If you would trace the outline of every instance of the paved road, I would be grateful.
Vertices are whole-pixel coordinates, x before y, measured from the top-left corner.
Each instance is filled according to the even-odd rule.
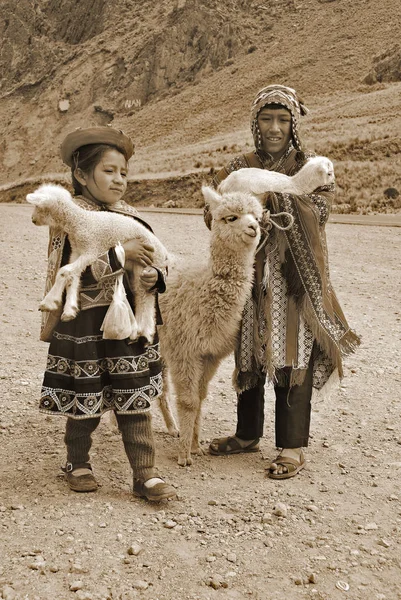
[[[351,224],[369,226],[401,227],[401,213],[396,214],[359,215],[351,214],[331,214],[329,220],[330,223],[344,224]],[[202,209],[180,208],[175,209],[171,208],[149,207],[137,207],[140,212],[163,212],[181,214],[202,214]]]
[[[396,214],[359,215],[351,214],[334,214],[330,215],[329,222],[339,224],[349,224],[369,226],[401,227],[401,213]],[[140,213],[166,213],[175,214],[196,215],[200,215],[203,213],[202,209],[192,208],[175,208],[149,207],[142,207],[138,206],[137,208]],[[31,208],[29,204],[11,203],[0,203],[0,207],[11,206],[18,206],[26,208]]]

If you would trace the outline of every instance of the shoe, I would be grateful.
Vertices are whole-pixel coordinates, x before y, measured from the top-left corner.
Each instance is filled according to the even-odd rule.
[[[228,436],[230,437],[217,438],[212,441],[209,446],[209,452],[214,455],[227,455],[243,453],[258,452],[259,450],[259,438],[249,441],[249,444],[243,447],[238,441],[235,436]]]
[[[306,462],[302,450],[300,453],[300,459],[299,461],[290,457],[278,455],[272,462],[269,466],[267,470],[267,477],[274,479],[285,479],[293,477],[299,473],[305,466]],[[287,468],[287,472],[279,474],[274,472],[277,468],[278,465],[283,466]]]
[[[77,492],[89,492],[96,491],[98,487],[97,482],[92,472],[92,468],[90,463],[86,463],[74,464],[67,462],[65,467],[62,467],[63,472],[65,473],[65,477],[71,490]],[[80,474],[75,474],[81,469],[90,470],[90,473]]]
[[[134,480],[133,487],[133,495],[140,497],[145,498],[149,501],[156,502],[166,499],[176,497],[177,494],[175,488],[158,477],[154,477],[145,481],[139,480]],[[148,485],[154,482],[153,485]]]

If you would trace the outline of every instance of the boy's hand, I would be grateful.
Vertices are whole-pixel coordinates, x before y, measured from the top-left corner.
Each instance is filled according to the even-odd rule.
[[[158,278],[158,274],[157,270],[153,267],[149,267],[144,269],[140,277],[141,282],[144,287],[148,290],[152,288],[157,282]]]
[[[145,243],[138,239],[133,238],[124,243],[123,246],[125,253],[125,267],[127,267],[127,263],[131,262],[135,262],[139,264],[144,267],[150,266],[152,264],[153,260],[154,247],[151,244]]]

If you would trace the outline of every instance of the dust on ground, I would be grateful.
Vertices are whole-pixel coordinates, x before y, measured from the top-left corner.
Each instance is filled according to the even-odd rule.
[[[388,600],[401,599],[401,523],[400,343],[399,269],[400,237],[398,228],[329,224],[327,228],[333,283],[350,323],[364,338],[359,352],[346,360],[345,380],[329,401],[316,400],[313,406],[311,443],[307,453],[307,468],[294,478],[283,482],[266,479],[265,470],[269,460],[275,456],[273,390],[267,390],[265,436],[258,454],[226,457],[196,456],[192,467],[180,468],[177,464],[177,440],[167,435],[158,407],[153,408],[159,472],[177,488],[179,499],[155,506],[132,496],[130,471],[119,435],[103,420],[95,433],[91,460],[101,486],[97,493],[81,495],[69,491],[59,469],[65,460],[63,441],[64,419],[38,414],[37,404],[48,345],[38,341],[40,315],[36,309],[42,296],[46,264],[47,229],[34,227],[30,221],[31,208],[25,205],[0,205],[1,232],[0,297],[2,341],[2,410],[0,414],[0,514],[1,528],[0,589],[3,600],[134,600],[207,600],[224,599],[293,600],[312,598],[320,600]],[[200,215],[143,213],[168,248],[199,261],[206,254],[209,234]],[[236,402],[231,386],[232,359],[225,360],[212,383],[204,411],[203,440],[234,431]]]

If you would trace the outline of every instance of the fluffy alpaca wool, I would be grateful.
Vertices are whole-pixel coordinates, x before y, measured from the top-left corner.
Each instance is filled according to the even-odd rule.
[[[262,216],[262,208],[258,200],[250,194],[236,193],[222,196],[212,189],[203,187],[203,194],[212,214],[212,221],[209,258],[205,265],[190,268],[178,264],[170,269],[167,290],[160,298],[160,305],[163,317],[163,325],[159,331],[162,357],[166,364],[164,391],[159,401],[171,433],[175,432],[174,421],[168,406],[168,374],[172,381],[176,395],[180,432],[179,464],[183,466],[192,464],[191,452],[201,452],[199,444],[201,406],[207,394],[208,385],[223,358],[234,351],[242,315],[243,307],[252,287],[254,254],[260,237],[259,221]]]

